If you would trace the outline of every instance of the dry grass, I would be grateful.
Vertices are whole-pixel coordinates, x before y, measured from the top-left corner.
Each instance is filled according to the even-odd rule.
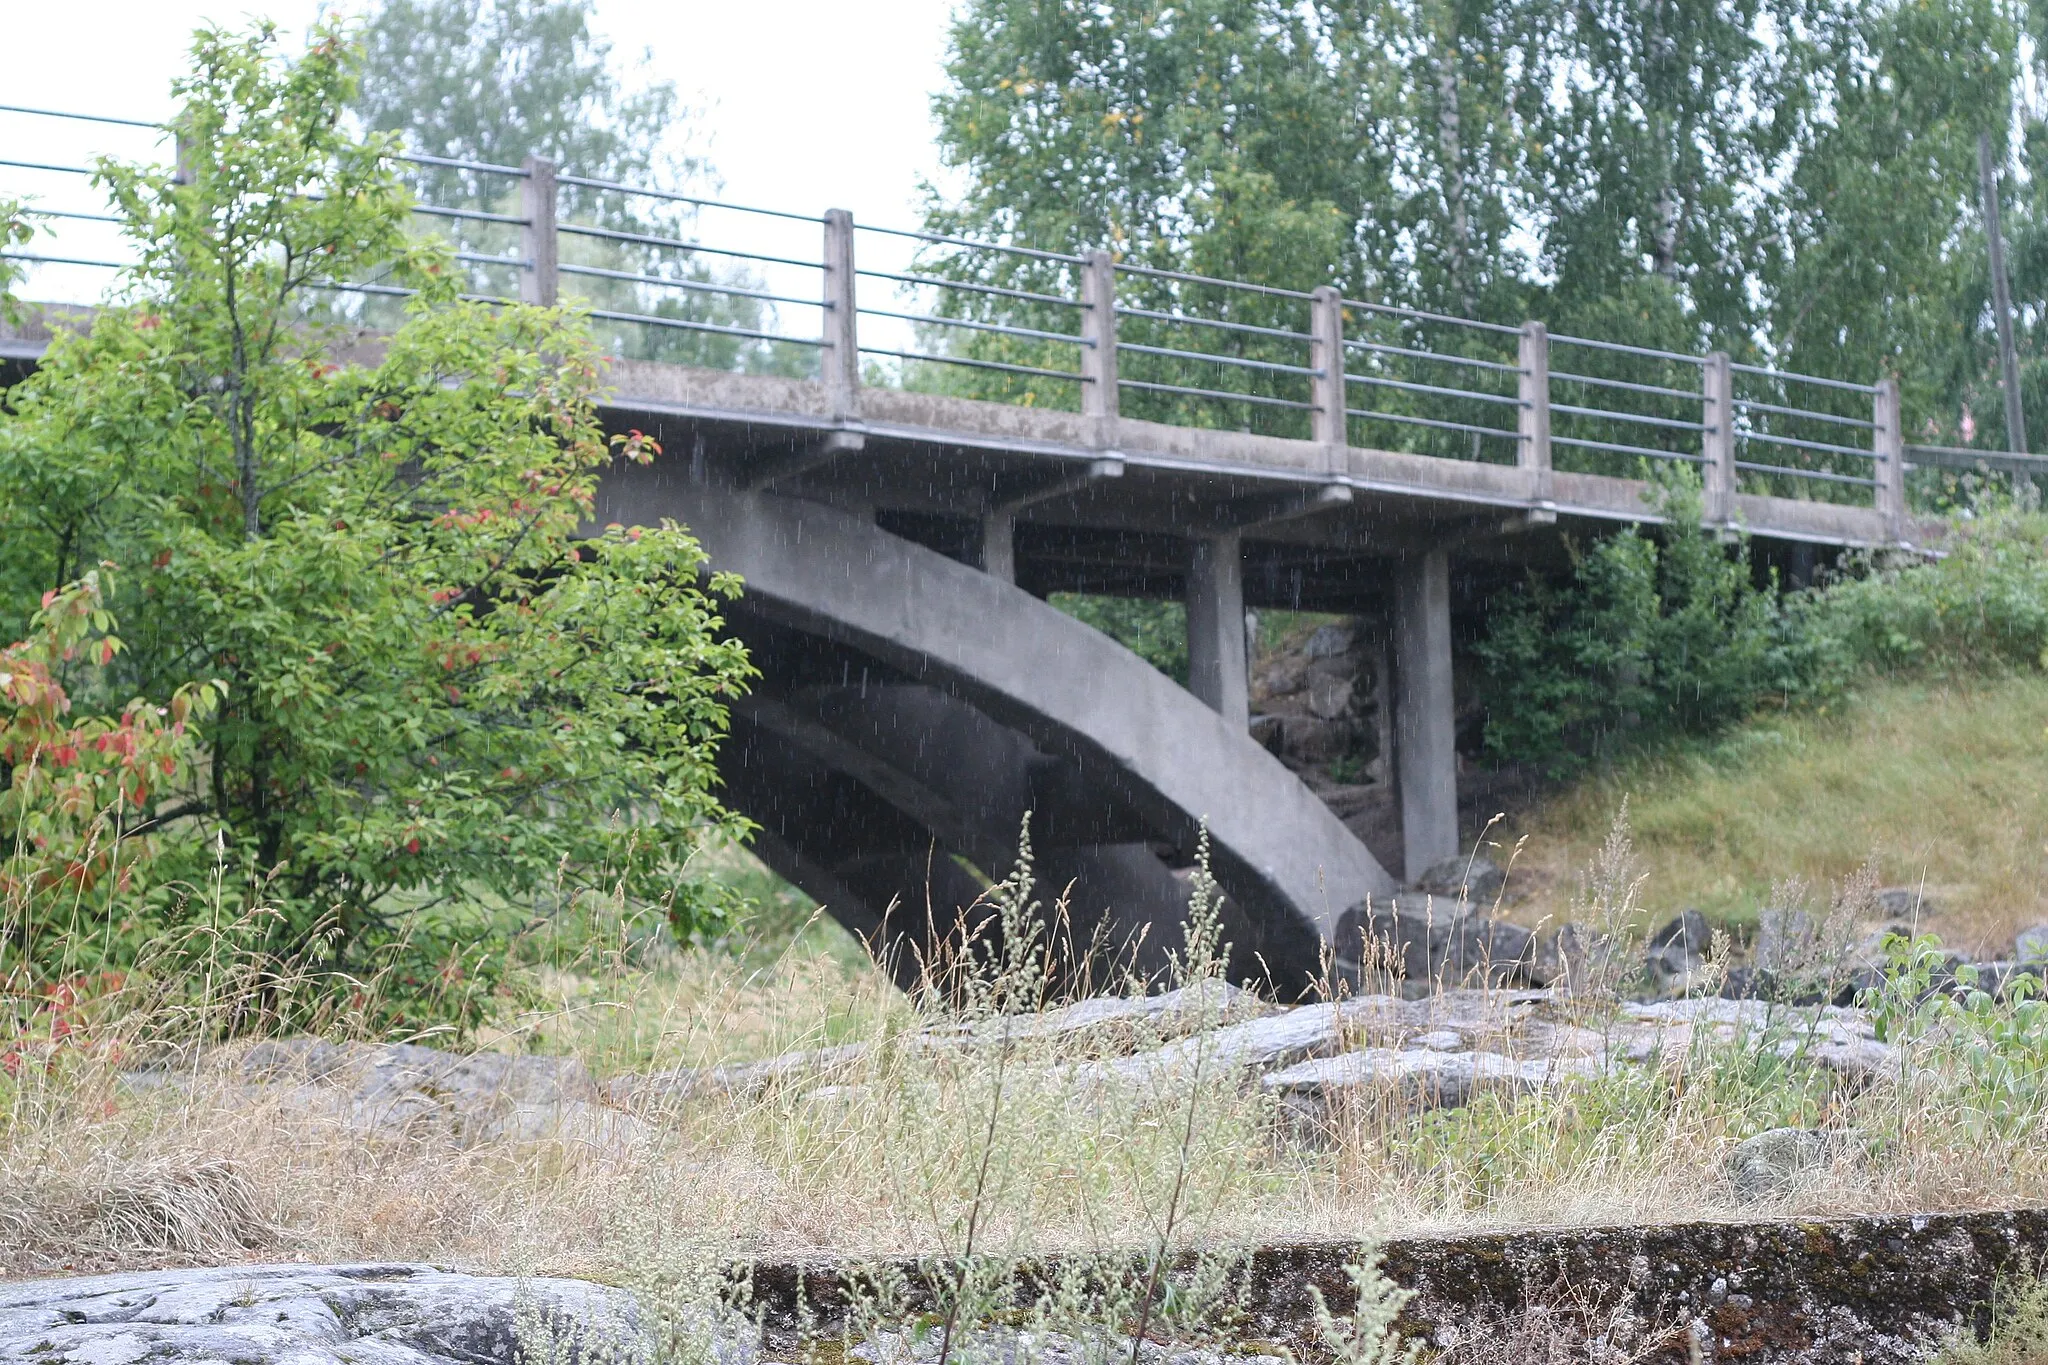
[[[1644,905],[1656,917],[1693,904],[1733,923],[1752,922],[1775,882],[1797,876],[1818,887],[1844,880],[1875,854],[1886,883],[1924,887],[1942,912],[1928,924],[1953,946],[1983,957],[2009,953],[2015,931],[2048,919],[2048,678],[2030,675],[1956,683],[1875,683],[1840,714],[1767,716],[1715,744],[1635,765],[1574,787],[1519,822],[1530,841],[1516,864],[1516,884],[1533,892],[1516,915],[1563,914],[1575,870],[1588,861],[1627,794],[1639,852],[1650,873]]]
[[[2039,1075],[1995,1094],[1978,1079],[1933,1064],[1922,1085],[1845,1095],[1824,1074],[1702,1049],[1659,1072],[1639,1071],[1581,1090],[1414,1117],[1370,1108],[1349,1114],[1326,1145],[1291,1141],[1266,1099],[1216,1067],[1140,1088],[1093,1085],[1074,1051],[1018,1044],[999,1079],[992,1046],[916,1051],[903,1045],[911,1008],[872,975],[806,956],[760,970],[701,958],[605,981],[552,977],[573,1002],[545,1026],[550,1044],[579,1048],[596,1064],[719,1058],[729,1031],[774,1047],[859,1037],[875,1044],[823,1089],[795,1087],[667,1105],[605,1139],[498,1140],[471,1146],[438,1129],[367,1136],[281,1087],[252,1095],[223,1071],[192,1063],[182,1084],[136,1089],[110,1047],[81,1051],[0,1090],[0,1268],[17,1273],[191,1260],[417,1258],[483,1267],[615,1276],[651,1238],[684,1242],[708,1255],[805,1252],[946,1254],[978,1209],[982,1251],[1144,1249],[1156,1240],[1178,1181],[1183,1244],[1374,1235],[1484,1226],[1587,1224],[1747,1214],[1721,1177],[1720,1158],[1739,1139],[1783,1123],[1856,1126],[1876,1143],[1871,1160],[1845,1163],[1765,1212],[1810,1213],[1993,1206],[2048,1199],[2048,1146]],[[107,1039],[134,1054],[168,1023],[136,1014]]]
[[[957,1255],[974,1223],[976,1253],[999,1260],[1037,1251],[1127,1252],[1184,1246],[1473,1228],[2000,1206],[2048,1199],[2048,1023],[1996,1008],[1973,1020],[1947,1020],[1919,1046],[1912,1083],[1852,1093],[1820,1067],[1705,1041],[1656,1068],[1627,1068],[1579,1087],[1418,1116],[1391,1105],[1355,1105],[1309,1142],[1246,1077],[1195,1057],[1143,1084],[1102,1082],[1101,1041],[1018,1040],[996,1006],[1031,998],[1035,976],[1014,962],[970,994],[975,1008],[910,1000],[872,968],[795,931],[779,956],[724,945],[648,962],[633,953],[628,925],[583,934],[578,958],[532,971],[524,996],[481,1041],[488,1048],[574,1055],[599,1076],[719,1063],[855,1041],[868,1046],[828,1076],[759,1090],[697,1093],[625,1112],[592,1110],[552,1135],[471,1140],[447,1125],[366,1129],[288,1085],[249,1086],[236,1069],[237,1051],[206,1045],[248,997],[232,962],[210,964],[211,995],[139,972],[94,1008],[92,1027],[28,1052],[0,1082],[0,1273],[234,1260],[395,1258],[618,1278],[656,1244],[704,1258],[746,1254]],[[1723,1175],[1722,1158],[1737,1141],[1783,1124],[1860,1129],[1868,1158],[1841,1161],[1774,1205],[1743,1205]],[[1629,850],[1610,839],[1591,880],[1622,906],[1637,892]],[[1598,994],[1574,1001],[1579,1022],[1597,1028],[1616,1006]],[[1138,1052],[1167,1040],[1140,1027],[1109,1050]],[[931,1028],[974,1045],[919,1042]],[[2048,700],[2033,684],[2005,707]]]

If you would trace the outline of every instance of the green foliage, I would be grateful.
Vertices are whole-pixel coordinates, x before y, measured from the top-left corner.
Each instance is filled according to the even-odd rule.
[[[412,150],[454,160],[514,167],[533,154],[578,177],[678,190],[712,175],[705,161],[682,150],[688,123],[672,82],[627,89],[611,72],[611,48],[591,34],[592,0],[384,0],[363,29],[367,61],[350,109],[370,129],[397,135]],[[811,350],[688,328],[593,320],[593,331],[609,353],[722,369],[807,376],[816,368]],[[597,309],[761,331],[772,321],[772,306],[758,300],[625,278],[569,274],[563,290]],[[758,289],[761,281],[676,250],[610,239],[563,236],[563,264],[700,286],[714,282]],[[656,201],[565,183],[556,192],[560,221],[684,241],[695,236],[693,208],[678,202]],[[518,182],[504,174],[405,162],[400,175],[423,202],[519,216]],[[465,252],[502,258],[522,255],[517,227],[485,221],[436,219],[415,229],[448,234]],[[517,268],[471,262],[465,266],[474,293],[516,297]],[[380,322],[396,321],[397,305],[373,299],[362,311]]]
[[[420,980],[496,950],[507,922],[594,892],[662,907],[685,933],[719,918],[684,868],[701,831],[735,826],[711,794],[713,749],[749,669],[738,643],[721,639],[717,603],[737,585],[717,577],[702,591],[703,551],[675,525],[582,536],[598,471],[612,456],[596,419],[597,354],[566,312],[456,303],[444,253],[405,235],[409,197],[390,171],[388,136],[352,139],[341,128],[355,54],[330,30],[298,61],[279,59],[268,27],[244,38],[202,30],[177,120],[185,171],[103,162],[100,170],[142,255],[129,306],[102,311],[90,335],[59,338],[0,424],[0,612],[20,624],[43,591],[103,559],[123,567],[108,607],[132,626],[126,649],[93,685],[99,696],[134,695],[162,704],[196,684],[218,686],[219,709],[197,726],[203,753],[189,781],[152,785],[132,818],[163,835],[159,884],[111,956],[190,913],[190,888],[218,883],[228,918],[247,925],[250,950],[358,971],[387,949],[412,956]],[[406,321],[369,364],[308,315],[318,284],[376,270],[421,287]],[[619,454],[646,461],[655,449],[635,432]]]
[[[27,245],[34,239],[34,228],[23,205],[12,199],[0,199],[0,253],[6,253],[10,248]],[[12,288],[23,276],[26,266],[4,254],[0,254],[0,322],[12,323],[18,321],[18,305],[11,293]]]
[[[1724,545],[1700,526],[1697,489],[1683,482],[1666,484],[1662,526],[1617,534],[1575,553],[1572,578],[1564,587],[1536,581],[1496,607],[1476,651],[1485,669],[1488,702],[1486,743],[1495,755],[1567,768],[1589,755],[1611,754],[1618,746],[1713,729],[1747,715],[1763,695],[1798,683],[1774,585],[1756,586],[1745,542]]]
[[[1937,561],[1872,564],[1817,593],[1795,612],[1804,627],[1850,660],[1886,670],[2048,668],[2048,516],[2012,511],[1954,523]]]
[[[1902,375],[1908,416],[1921,439],[2003,444],[2000,424],[1968,418],[1998,409],[1977,186],[1976,135],[1991,130],[2008,173],[2008,215],[2030,404],[2048,409],[2048,131],[2032,98],[2048,53],[2042,7],[2001,0],[1680,0],[1648,6],[1589,0],[1375,0],[1362,4],[1207,0],[1191,5],[971,0],[955,16],[946,92],[933,101],[943,155],[963,175],[958,199],[931,203],[929,226],[948,233],[1072,252],[1104,246],[1125,262],[1301,289],[1335,283],[1347,296],[1511,324],[1542,317],[1554,331],[1694,354],[1703,348],[1866,383],[1889,371]],[[1124,276],[1126,304],[1301,331],[1299,301],[1232,294],[1154,277]],[[1305,435],[1298,412],[1127,390],[1133,415]],[[1126,357],[1129,377],[1301,399],[1287,378],[1150,355]],[[1131,316],[1130,340],[1301,365],[1300,348],[1257,333],[1209,334]],[[935,249],[930,266],[963,279],[1073,295],[1067,267]],[[1356,313],[1352,336],[1510,363],[1514,350],[1454,329]],[[1561,349],[1554,370],[1696,392],[1697,370],[1649,358]],[[1470,458],[1511,459],[1508,444],[1374,420],[1356,428],[1366,444]],[[1062,342],[952,334],[961,354],[1072,371],[1077,352]],[[1038,376],[948,372],[945,386],[1021,401],[1073,405],[1074,387]],[[1558,414],[1559,435],[1697,451],[1691,436]],[[970,315],[1071,333],[1070,312],[987,295],[950,305]],[[1364,373],[1441,384],[1445,373],[1385,354],[1354,358]],[[1578,446],[1559,450],[1560,467],[1626,473],[1625,457]],[[1454,412],[1436,398],[1433,414],[1492,427],[1500,414],[1480,401]],[[1699,406],[1652,398],[1647,414],[1697,423]],[[1410,416],[1415,396],[1378,388],[1369,407]],[[1804,439],[1838,441],[1842,432],[1817,425]],[[1785,403],[1750,375],[1751,397]]]
[[[1052,605],[1117,640],[1159,670],[1185,686],[1189,675],[1185,606],[1181,602],[1056,592],[1049,599]]]
[[[545,156],[592,179],[643,180],[654,174],[696,174],[701,164],[677,157],[667,144],[681,109],[673,82],[659,82],[628,92],[611,73],[611,48],[588,31],[593,8],[587,0],[383,0],[363,29],[365,74],[351,106],[371,131],[404,134],[411,150],[451,159],[515,166],[527,155]],[[482,189],[475,172],[423,165],[409,171],[421,196],[447,203]]]
[[[1826,702],[1852,688],[1860,672],[1931,674],[2048,669],[2048,516],[2011,509],[1953,522],[1940,558],[1863,556],[1818,587],[1780,597],[1772,584],[1761,584],[1743,541],[1723,546],[1699,526],[1692,492],[1679,486],[1668,494],[1663,528],[1619,533],[1576,555],[1568,583],[1533,581],[1496,607],[1474,651],[1485,669],[1488,749],[1499,758],[1542,762],[1559,771],[1627,747],[1647,747],[1682,735],[1708,735],[1742,719],[1768,700]]]

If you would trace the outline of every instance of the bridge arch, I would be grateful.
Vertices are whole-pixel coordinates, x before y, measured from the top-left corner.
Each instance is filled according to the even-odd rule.
[[[1125,904],[1100,906],[1114,929],[1149,920],[1152,955],[1178,938],[1158,923],[1163,902],[1185,893],[1150,847],[1191,851],[1206,821],[1217,875],[1232,903],[1241,975],[1265,975],[1283,995],[1306,989],[1342,910],[1366,895],[1391,892],[1393,879],[1317,797],[1249,735],[1119,644],[1009,583],[882,530],[863,517],[822,503],[694,481],[678,463],[613,470],[599,486],[598,520],[650,524],[668,516],[689,525],[718,567],[743,576],[747,594],[733,618],[740,633],[774,653],[838,651],[838,671],[776,666],[738,715],[726,776],[734,802],[764,825],[763,855],[859,932],[876,932],[891,889],[922,918],[924,901],[956,899],[965,889],[930,853],[958,853],[997,873],[1023,808],[1035,809],[1046,886],[1070,872],[1080,898],[1114,896]],[[833,848],[814,825],[856,820],[875,826],[859,847]]]

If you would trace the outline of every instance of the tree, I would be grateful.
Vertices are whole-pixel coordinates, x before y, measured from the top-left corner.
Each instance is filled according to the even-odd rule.
[[[351,106],[370,131],[401,134],[410,150],[445,158],[515,166],[527,155],[544,156],[591,178],[645,183],[659,174],[678,181],[705,173],[705,164],[670,145],[683,110],[673,83],[659,82],[629,92],[611,72],[611,47],[590,33],[590,0],[384,0],[363,29],[365,73]],[[472,171],[417,165],[408,172],[421,197],[445,203],[490,192]]]
[[[196,684],[218,692],[191,781],[159,784],[133,799],[118,836],[162,835],[166,847],[144,925],[176,919],[180,897],[224,859],[228,898],[269,907],[260,949],[360,970],[394,947],[448,949],[487,930],[475,920],[435,941],[430,918],[600,891],[664,910],[685,933],[719,914],[685,869],[702,833],[737,826],[713,795],[712,753],[749,668],[740,645],[722,637],[716,603],[737,585],[719,576],[700,588],[705,556],[681,527],[582,532],[598,473],[613,455],[597,422],[598,354],[567,311],[459,303],[446,249],[407,236],[408,196],[393,169],[389,134],[356,139],[342,131],[357,53],[331,28],[298,60],[281,59],[267,25],[243,37],[202,30],[173,127],[184,151],[178,168],[102,162],[99,169],[141,253],[127,306],[103,310],[89,335],[57,339],[38,372],[11,391],[0,438],[0,608],[21,623],[44,592],[107,560],[121,569],[107,606],[129,626],[126,651],[87,690],[163,703]],[[307,311],[320,283],[375,269],[420,291],[373,362]],[[616,442],[620,458],[651,459],[652,445],[637,434]]]
[[[546,158],[579,178],[686,192],[716,178],[706,160],[685,150],[688,114],[671,82],[656,82],[630,90],[613,74],[612,49],[591,32],[592,0],[384,0],[362,30],[367,62],[351,108],[368,128],[397,135],[412,152],[453,160],[516,167],[529,155]],[[771,308],[744,293],[726,294],[704,286],[760,287],[750,275],[714,266],[685,249],[567,235],[560,242],[564,263],[613,273],[568,275],[563,288],[597,311],[661,317],[668,325],[593,319],[593,325],[610,353],[725,369],[797,374],[816,368],[813,351],[725,333],[716,329],[770,330]],[[695,209],[684,203],[565,183],[557,189],[560,221],[682,241],[695,238]],[[403,175],[425,204],[517,214],[516,182],[503,175],[433,164],[407,163]],[[437,219],[432,225],[475,256],[519,256],[517,230],[499,222]],[[516,269],[469,262],[476,292],[516,297]]]

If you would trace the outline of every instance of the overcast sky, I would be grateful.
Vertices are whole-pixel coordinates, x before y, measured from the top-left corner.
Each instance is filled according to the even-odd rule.
[[[673,81],[686,99],[702,109],[702,138],[732,200],[815,213],[832,206],[850,209],[863,222],[910,226],[917,220],[919,179],[939,174],[932,141],[928,98],[940,86],[949,0],[596,0],[598,26],[629,69],[646,53],[648,75]],[[0,26],[9,49],[0,102],[161,120],[169,111],[168,82],[180,71],[191,28],[207,19],[235,26],[256,15],[273,19],[296,40],[322,8],[317,0],[0,0]],[[96,152],[141,155],[148,135],[0,115],[0,159],[76,161]],[[0,167],[0,194],[34,192],[46,205],[59,206],[58,181]],[[348,0],[343,9],[362,9],[366,0]],[[24,155],[23,138],[33,139],[34,154]]]

